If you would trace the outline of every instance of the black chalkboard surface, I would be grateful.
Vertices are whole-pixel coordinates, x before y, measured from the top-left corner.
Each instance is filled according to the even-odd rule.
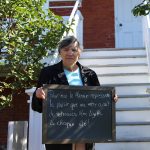
[[[78,86],[56,85],[45,85],[44,89],[46,93],[46,100],[43,101],[43,107],[42,130],[42,143],[48,144],[55,143],[80,143],[85,142],[83,143],[106,142],[111,142],[115,141],[115,132],[116,134],[115,125],[115,102],[111,99],[113,99],[115,93],[115,89],[112,87],[88,86]]]

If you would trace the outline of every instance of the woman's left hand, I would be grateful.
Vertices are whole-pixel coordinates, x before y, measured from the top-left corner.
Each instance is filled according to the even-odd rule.
[[[113,102],[117,102],[118,101],[118,97],[116,93],[115,96],[113,100],[115,101]]]

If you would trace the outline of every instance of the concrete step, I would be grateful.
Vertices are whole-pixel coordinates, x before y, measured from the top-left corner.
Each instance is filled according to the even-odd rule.
[[[93,59],[95,58],[91,59],[92,58],[82,59],[80,58],[79,62],[83,65],[85,66],[96,65],[94,66],[99,65],[105,65],[120,64],[134,64],[143,63],[147,63],[147,61],[146,57],[135,57],[127,58],[129,57],[125,58],[120,58],[120,57],[118,58],[104,58],[106,59],[101,58],[97,58]]]
[[[81,55],[81,58],[98,58],[115,57],[113,58],[118,57],[126,57],[133,56],[131,57],[140,56],[146,56],[146,52],[145,49],[137,49],[139,50],[131,49],[121,50],[117,49],[119,50],[115,49],[100,49],[102,50],[97,49],[87,50],[87,49],[83,51]]]
[[[118,142],[116,143],[96,143],[95,146],[95,150],[149,150],[150,146],[150,142]]]
[[[116,74],[114,75],[110,74],[106,76],[107,75],[100,75],[99,73],[98,78],[101,84],[116,84],[123,83],[121,84],[126,83],[145,83],[149,82],[149,80],[148,73],[144,73],[146,74]]]

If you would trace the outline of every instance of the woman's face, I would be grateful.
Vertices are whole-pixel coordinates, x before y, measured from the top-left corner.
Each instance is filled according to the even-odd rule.
[[[64,66],[70,68],[74,67],[80,56],[81,50],[78,46],[78,43],[76,42],[72,44],[71,44],[66,47],[62,48],[60,51],[60,55],[62,59],[63,63]]]

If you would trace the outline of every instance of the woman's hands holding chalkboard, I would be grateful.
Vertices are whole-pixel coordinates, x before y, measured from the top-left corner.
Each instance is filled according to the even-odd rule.
[[[37,87],[36,93],[36,97],[43,100],[45,99],[45,93],[42,87],[38,88]]]
[[[45,99],[45,93],[42,87],[41,87],[37,89],[36,92],[36,97],[43,100]],[[118,101],[118,97],[116,93],[115,96],[113,100],[115,101],[113,102],[117,102]]]

